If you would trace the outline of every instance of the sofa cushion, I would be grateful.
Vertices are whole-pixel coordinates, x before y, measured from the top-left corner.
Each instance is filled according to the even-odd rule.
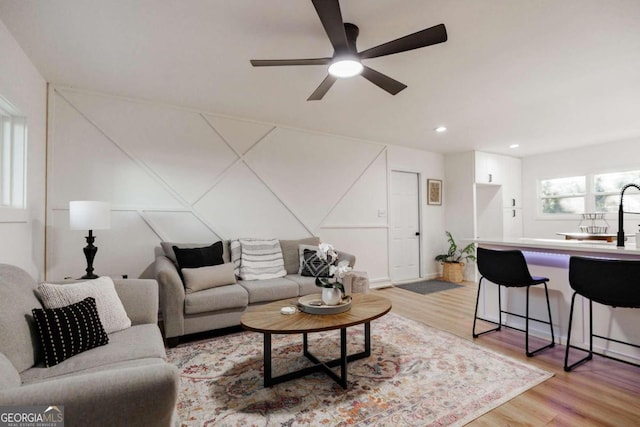
[[[240,280],[238,283],[246,289],[249,295],[249,304],[275,301],[281,299],[290,298],[298,296],[298,284],[285,278],[276,278],[272,279],[247,281]]]
[[[42,306],[34,292],[37,284],[29,274],[20,268],[6,264],[0,264],[0,350],[20,373],[34,365],[41,355],[35,349],[39,349],[37,333],[31,314],[31,309]]]
[[[286,273],[282,253],[279,241],[275,239],[239,239],[241,252],[240,271],[239,277],[243,280],[262,280],[285,277]]]
[[[316,236],[295,240],[280,240],[284,263],[287,274],[298,274],[300,266],[299,255],[299,245],[303,244],[317,247],[320,243],[320,238]]]
[[[34,308],[32,312],[38,329],[41,344],[44,351],[44,363],[46,367],[54,366],[75,355],[96,347],[106,345],[109,340],[100,320],[97,309],[95,299],[90,296],[83,300],[64,307],[48,309]]]
[[[190,248],[210,246],[208,243],[186,243],[162,241],[160,244],[163,251],[166,257],[169,258],[176,266],[178,263],[175,254],[173,250],[173,246],[177,246],[179,248]],[[224,262],[230,262],[230,256],[228,246],[228,241],[222,240],[222,250],[223,248],[222,257]]]
[[[219,310],[243,307],[248,306],[249,300],[247,291],[242,287],[237,284],[229,285],[211,288],[197,292],[191,293],[185,295],[185,305],[184,310],[185,314],[191,314],[206,313]]]
[[[231,262],[219,265],[196,268],[183,268],[182,271],[186,293],[191,293],[215,287],[233,284],[237,283],[234,271],[234,266]]]
[[[107,334],[127,328],[131,326],[131,322],[117,293],[115,287],[113,280],[109,277],[100,277],[96,279],[76,283],[56,284],[43,283],[38,286],[36,292],[40,299],[44,307],[49,309],[62,307],[79,302],[90,296],[95,299],[99,316],[103,326]]]
[[[287,279],[297,283],[299,288],[299,296],[302,296],[315,293],[319,294],[322,292],[322,288],[315,285],[315,277],[302,276],[298,274],[290,274],[286,276]]]
[[[98,347],[76,355],[55,366],[47,368],[41,363],[21,373],[23,383],[27,383],[64,375],[91,370],[98,370],[102,367],[106,367],[112,364],[141,359],[152,358],[161,358],[165,356],[165,351],[159,328],[153,324],[133,325],[132,327],[109,335],[109,345]]]

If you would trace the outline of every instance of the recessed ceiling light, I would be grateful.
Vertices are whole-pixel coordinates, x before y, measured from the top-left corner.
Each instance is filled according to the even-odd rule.
[[[519,146],[519,144],[512,144],[508,147],[512,149],[520,147]]]
[[[439,133],[445,132],[448,129],[444,126],[440,126],[434,129],[434,130]]]

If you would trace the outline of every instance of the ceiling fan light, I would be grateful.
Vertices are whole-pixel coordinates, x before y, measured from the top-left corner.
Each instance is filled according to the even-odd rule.
[[[347,78],[352,77],[358,75],[363,71],[363,67],[360,61],[353,59],[341,59],[337,60],[330,65],[328,69],[329,74],[335,77],[342,78]]]

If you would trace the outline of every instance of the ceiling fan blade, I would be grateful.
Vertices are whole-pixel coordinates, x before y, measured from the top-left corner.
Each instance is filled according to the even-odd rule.
[[[263,66],[283,66],[306,65],[326,65],[331,62],[331,58],[313,58],[309,59],[291,59],[269,60],[250,60],[251,64],[256,67]]]
[[[395,95],[407,87],[406,85],[387,76],[364,65],[361,75],[374,84],[391,94]]]
[[[399,53],[440,43],[447,41],[447,32],[444,24],[440,24],[417,32],[363,51],[359,55],[361,59],[374,58]]]
[[[326,77],[316,89],[309,97],[307,101],[317,100],[321,100],[331,87],[337,79],[337,78],[333,76],[328,74]]]
[[[338,0],[311,0],[314,6],[322,24],[336,53],[348,52],[348,44],[343,21]]]

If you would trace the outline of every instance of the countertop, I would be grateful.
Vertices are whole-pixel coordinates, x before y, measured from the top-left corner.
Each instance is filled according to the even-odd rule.
[[[547,250],[552,252],[571,253],[582,252],[596,254],[612,254],[627,257],[631,257],[636,258],[640,256],[640,248],[636,248],[635,241],[627,242],[625,247],[617,247],[616,242],[567,240],[534,238],[514,238],[492,239],[468,239],[481,245],[513,247],[522,249]]]

